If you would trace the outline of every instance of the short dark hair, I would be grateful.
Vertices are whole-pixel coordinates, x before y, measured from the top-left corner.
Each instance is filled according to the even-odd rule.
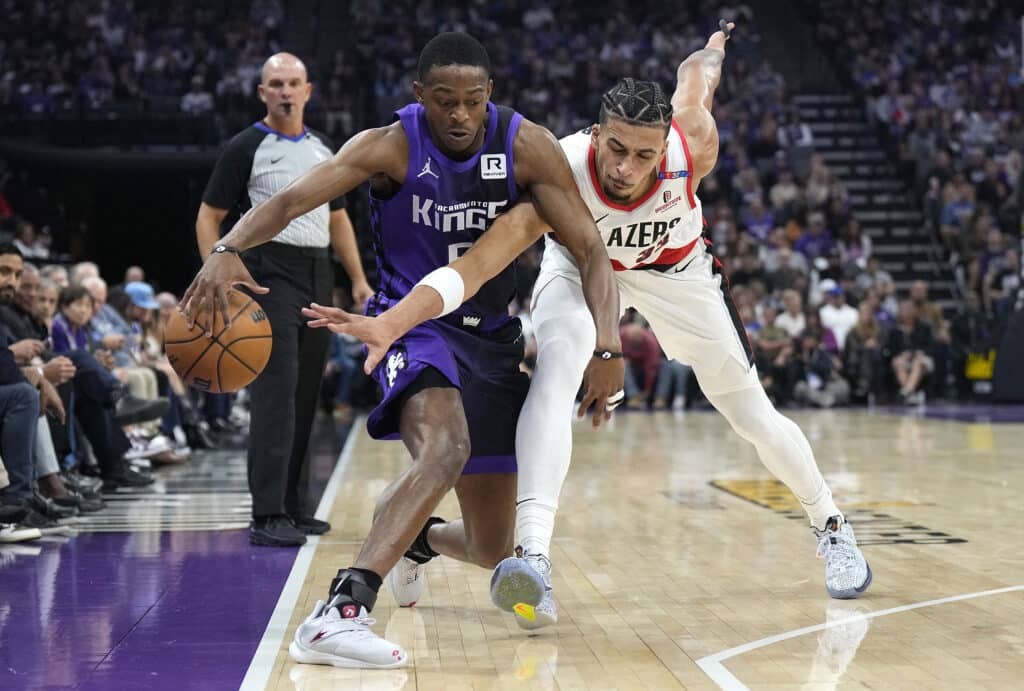
[[[431,68],[452,65],[465,65],[483,68],[486,73],[490,76],[491,64],[487,51],[476,39],[467,33],[457,32],[445,32],[437,35],[426,44],[420,53],[417,70],[419,82],[425,82]]]
[[[652,81],[643,81],[626,76],[602,95],[599,123],[604,125],[610,116],[634,125],[663,128],[667,134],[671,126],[674,110],[660,84]]]
[[[12,242],[0,242],[0,255],[4,255],[13,254],[23,258],[23,254],[17,246]]]
[[[58,296],[57,304],[58,308],[63,308],[85,297],[89,297],[91,301],[94,301],[90,292],[84,287],[78,284],[75,284],[61,289]]]

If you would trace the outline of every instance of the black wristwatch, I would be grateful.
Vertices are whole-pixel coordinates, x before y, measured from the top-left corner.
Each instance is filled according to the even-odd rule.
[[[605,350],[595,350],[593,355],[603,360],[608,360],[615,359],[624,357],[622,352],[616,352]]]
[[[240,254],[240,249],[223,244],[218,244],[213,248],[212,252],[218,254],[227,253]]]

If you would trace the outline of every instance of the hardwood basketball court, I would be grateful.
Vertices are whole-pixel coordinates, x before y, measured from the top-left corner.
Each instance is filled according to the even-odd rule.
[[[303,548],[243,688],[299,689],[561,689],[924,688],[969,689],[1018,688],[1024,671],[1024,543],[1015,526],[1024,484],[1024,423],[975,423],[846,410],[788,413],[806,431],[840,507],[846,511],[876,577],[866,597],[852,601],[830,601],[823,588],[823,563],[815,558],[816,542],[795,499],[766,473],[751,447],[732,433],[722,417],[708,412],[620,414],[610,428],[596,433],[577,424],[573,465],[562,498],[552,557],[560,620],[556,628],[531,637],[489,602],[489,572],[440,557],[428,566],[426,595],[414,609],[399,609],[384,588],[374,614],[377,632],[407,647],[412,664],[399,671],[359,671],[293,664],[286,651],[296,624],[325,593],[337,569],[351,563],[366,532],[377,495],[409,461],[400,442],[373,442],[358,424],[339,465],[336,498],[329,491],[322,508],[335,527],[330,536]],[[453,495],[437,513],[448,518],[458,515]]]

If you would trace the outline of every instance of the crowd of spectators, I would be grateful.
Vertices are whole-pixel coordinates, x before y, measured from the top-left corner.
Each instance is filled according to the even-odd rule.
[[[749,9],[740,6],[727,12],[743,21],[744,41],[730,44],[730,59],[714,104],[721,145],[718,165],[699,188],[715,254],[722,259],[766,389],[777,404],[819,406],[971,396],[967,363],[989,353],[1018,294],[1021,261],[1011,242],[1020,222],[1021,88],[1009,23],[993,1],[952,9],[940,3],[843,5],[829,1],[824,7],[840,19],[819,29],[823,40],[835,46],[918,186],[927,219],[964,276],[965,297],[953,316],[932,303],[924,280],[902,293],[883,267],[850,207],[847,189],[814,149],[814,133],[800,118],[782,77],[758,51],[759,39]],[[599,95],[621,75],[636,74],[673,88],[678,61],[703,45],[717,17],[725,11],[706,1],[679,7],[616,0],[599,13],[582,3],[537,1],[460,5],[402,1],[350,6],[351,35],[325,67],[321,100],[330,133],[340,139],[363,127],[388,122],[392,111],[410,100],[418,46],[439,30],[467,30],[479,37],[492,54],[495,101],[512,106],[562,136],[595,120]],[[249,99],[261,62],[273,50],[282,15],[276,0],[254,1],[240,14],[232,5],[183,3],[122,10],[111,3],[39,1],[11,14],[13,29],[0,29],[0,102],[43,112],[115,104],[222,113]],[[107,296],[98,279],[78,278],[65,290],[44,283],[35,301],[53,344],[35,355],[63,357],[55,344],[98,361],[112,390],[132,389],[139,400],[168,399],[168,412],[158,424],[118,431],[132,448],[147,452],[157,436],[173,441],[177,429],[193,431],[159,453],[180,454],[202,429],[196,403],[160,357],[157,345],[160,311],[139,306],[131,293],[150,305],[140,277],[127,278],[123,290]],[[642,315],[629,311],[622,323],[622,342],[627,355],[627,408],[700,406],[701,394],[688,366],[666,360]],[[28,260],[46,262],[57,205],[19,173],[8,173],[0,187],[0,214],[14,249]],[[374,401],[373,384],[361,373],[361,345],[337,335],[325,378],[324,404],[341,422]],[[516,303],[529,336],[529,294],[539,266],[539,245],[520,257]],[[136,342],[119,361],[102,338],[116,333],[117,313]],[[97,473],[146,472],[120,454],[115,460],[96,458]],[[211,396],[206,405],[215,426],[229,427],[230,405]],[[28,45],[19,35],[46,23],[55,41]],[[98,447],[87,431],[78,448]],[[59,284],[60,269],[39,272]],[[54,442],[78,437],[59,431]],[[78,47],[62,54],[54,45]],[[174,296],[156,298],[170,306]]]
[[[992,0],[955,4],[933,0],[904,3],[867,2],[847,3],[831,0],[820,5],[823,19],[817,29],[823,45],[833,48],[839,65],[847,65],[854,84],[864,97],[872,118],[886,135],[923,209],[927,226],[940,241],[956,272],[961,292],[979,292],[985,313],[999,318],[1009,310],[1020,280],[1020,235],[1022,231],[1022,171],[1024,164],[1024,75],[1021,70],[1020,31],[1021,4]]]
[[[187,463],[193,449],[242,444],[246,427],[244,410],[235,410],[224,396],[199,397],[186,389],[164,355],[162,332],[178,301],[174,295],[155,292],[139,266],[130,267],[119,284],[109,289],[94,263],[36,265],[26,260],[14,242],[0,242],[0,477],[0,542],[24,541],[68,529],[59,521],[105,509],[103,494],[150,486],[159,467]]]
[[[107,2],[100,0],[1,0],[0,7],[4,20],[0,24],[0,112],[45,119],[59,117],[163,117],[181,115],[210,118],[218,133],[236,130],[252,110],[253,95],[263,61],[279,48],[284,12],[280,0],[252,0],[245,2],[178,0]]]

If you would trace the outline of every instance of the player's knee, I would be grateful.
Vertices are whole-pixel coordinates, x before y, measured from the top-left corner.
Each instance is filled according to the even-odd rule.
[[[437,486],[446,490],[453,488],[461,476],[464,467],[470,455],[470,444],[468,438],[461,436],[439,435],[437,439],[425,446],[416,460],[416,465],[421,474],[428,475]]]
[[[760,389],[752,387],[725,394],[709,395],[709,399],[720,413],[721,412],[735,432],[744,439],[755,444],[771,437],[776,426],[777,417],[781,416]]]

